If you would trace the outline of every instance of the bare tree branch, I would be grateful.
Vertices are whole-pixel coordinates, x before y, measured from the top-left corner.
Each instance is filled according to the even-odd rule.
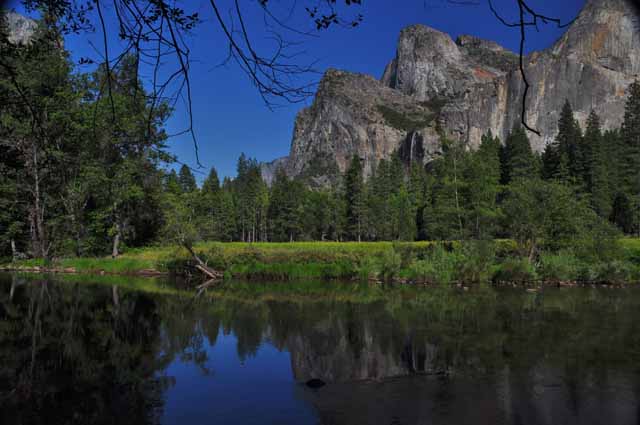
[[[525,54],[526,32],[526,27],[532,26],[539,30],[538,25],[539,21],[545,24],[551,23],[555,23],[558,28],[564,28],[572,24],[575,19],[569,22],[563,24],[560,19],[546,16],[536,12],[523,0],[516,0],[519,12],[519,20],[516,22],[509,22],[498,13],[493,4],[492,0],[487,0],[491,11],[496,18],[504,25],[508,27],[517,27],[520,31],[519,56],[519,68],[522,79],[525,86],[522,99],[521,118],[521,122],[525,129],[541,137],[541,133],[536,129],[531,127],[528,123],[526,117],[526,104],[528,93],[530,89],[530,84],[527,78],[525,67]]]

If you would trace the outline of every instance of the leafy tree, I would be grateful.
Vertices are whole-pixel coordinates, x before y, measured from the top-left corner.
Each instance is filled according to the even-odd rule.
[[[543,244],[547,248],[553,250],[575,247],[593,236],[595,227],[603,226],[602,222],[589,207],[585,201],[577,198],[571,188],[559,182],[536,179],[516,179],[506,189],[506,193],[502,208],[504,212],[504,224],[510,235],[517,241],[521,254],[531,261],[537,256]]]
[[[26,229],[26,224],[25,220],[26,212],[24,207],[21,203],[21,198],[18,191],[19,186],[16,178],[17,172],[11,167],[7,166],[6,162],[8,158],[4,156],[4,161],[0,163],[0,241],[2,241],[2,246],[0,246],[0,257],[10,249],[12,259],[17,259],[19,251],[22,247],[19,245],[24,236]],[[5,155],[9,153],[3,149],[2,154]]]
[[[159,229],[161,207],[159,193],[161,185],[158,168],[164,158],[162,154],[166,137],[162,127],[170,112],[166,104],[156,105],[153,109],[147,102],[144,89],[136,71],[136,57],[125,56],[116,69],[108,69],[103,64],[94,74],[91,83],[92,93],[96,102],[95,107],[98,112],[92,130],[96,133],[95,160],[105,174],[100,178],[103,182],[98,209],[104,222],[104,228],[112,242],[112,257],[119,255],[121,242],[138,244],[155,237],[155,231],[145,229]],[[111,87],[110,96],[100,96],[101,90],[106,84]],[[141,234],[147,235],[143,240],[138,239]]]
[[[0,51],[4,59],[10,59],[11,67],[0,68],[0,91],[2,98],[2,106],[0,110],[0,139],[3,146],[3,161],[10,159],[16,161],[11,166],[15,172],[14,189],[23,196],[27,205],[27,212],[31,255],[47,259],[57,236],[64,233],[56,220],[55,210],[61,205],[59,195],[63,190],[67,170],[65,166],[72,158],[73,149],[79,135],[72,118],[78,116],[82,93],[76,92],[67,53],[55,48],[54,41],[60,36],[55,27],[39,22],[33,41],[27,45],[17,48],[10,43],[6,37],[0,37]]]
[[[406,241],[414,241],[417,235],[415,205],[412,201],[411,195],[403,184],[395,195],[393,201],[396,219],[395,239]]]

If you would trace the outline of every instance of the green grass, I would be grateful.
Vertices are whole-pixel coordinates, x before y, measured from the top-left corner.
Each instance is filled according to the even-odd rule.
[[[140,258],[133,256],[124,256],[114,259],[109,257],[97,258],[75,258],[53,259],[47,264],[41,259],[32,259],[19,261],[13,264],[19,267],[40,267],[60,269],[75,269],[76,272],[83,273],[97,273],[102,271],[106,273],[121,274],[127,274],[139,272],[141,270],[154,269],[157,263],[154,259]]]
[[[627,282],[640,281],[640,239],[625,238],[620,241],[620,255],[610,260],[597,262],[579,258],[569,252],[542,255],[533,265],[526,260],[518,258],[513,240],[500,240],[488,247],[479,244],[455,242],[352,242],[230,243],[208,242],[196,244],[195,250],[211,267],[225,272],[226,277],[261,281],[338,280],[364,281],[369,280],[392,281],[408,281],[437,284],[468,283],[521,280],[570,281],[569,280]],[[179,271],[191,260],[184,248],[176,246],[155,246],[129,250],[118,258],[66,258],[53,260],[45,267],[63,269],[72,268],[79,273],[132,274],[150,269],[166,272]],[[23,260],[13,265],[20,267],[46,266],[42,260]]]

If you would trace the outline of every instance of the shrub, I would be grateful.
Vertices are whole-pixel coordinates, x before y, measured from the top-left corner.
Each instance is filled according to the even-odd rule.
[[[573,250],[579,258],[592,262],[609,262],[623,259],[624,255],[624,251],[619,241],[620,235],[619,231],[610,224],[597,220],[592,220],[586,237],[574,241]]]
[[[496,252],[494,243],[490,241],[473,241],[464,243],[460,249],[460,254],[457,259],[457,279],[464,282],[475,283],[485,282],[489,280],[491,276],[491,270],[495,260]]]
[[[370,256],[366,256],[357,263],[356,271],[360,279],[361,280],[366,281],[371,278],[375,278],[377,274],[377,265],[374,259]]]
[[[531,263],[525,258],[512,258],[506,260],[498,266],[492,280],[495,282],[528,282],[535,281],[537,277],[535,269]]]
[[[216,244],[207,248],[200,256],[202,260],[206,262],[208,266],[216,270],[224,270],[228,267],[228,263],[227,259],[224,254],[224,249],[220,245]]]
[[[380,273],[383,278],[387,280],[393,279],[398,274],[402,267],[402,258],[400,254],[394,249],[390,249],[385,251],[382,255],[380,259]]]
[[[410,273],[411,277],[417,280],[430,283],[448,284],[454,281],[457,277],[457,270],[460,263],[460,256],[455,252],[448,252],[442,245],[434,245],[424,260],[417,260],[412,263],[410,267]]]
[[[189,263],[192,259],[189,253],[184,248],[176,248],[176,249],[168,252],[160,256],[157,261],[157,266],[158,270],[168,272],[174,274],[183,274],[188,267]]]
[[[599,280],[599,264],[597,263],[579,262],[576,272],[576,280],[580,282],[594,282]]]
[[[609,262],[597,264],[595,273],[598,281],[612,283],[625,283],[637,279],[638,275],[637,268],[629,263],[621,261],[611,261]]]
[[[538,269],[539,274],[542,279],[550,281],[563,281],[577,279],[579,274],[580,262],[573,253],[566,251],[561,251],[555,254],[551,253],[543,253],[540,257],[540,263]]]
[[[393,250],[400,256],[401,262],[401,267],[406,268],[412,263],[416,256],[415,248],[413,244],[409,243],[394,242],[392,246]]]

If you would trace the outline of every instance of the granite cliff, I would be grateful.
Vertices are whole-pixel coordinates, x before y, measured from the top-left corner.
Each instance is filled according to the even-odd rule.
[[[440,134],[465,142],[471,148],[478,147],[482,134],[490,130],[504,140],[511,129],[520,123],[522,98],[524,87],[518,66],[518,56],[493,42],[465,35],[453,40],[449,35],[422,25],[414,25],[403,30],[400,34],[395,57],[387,66],[380,81],[369,76],[330,69],[323,77],[312,105],[299,113],[296,119],[289,157],[278,159],[277,166],[284,166],[291,176],[305,175],[318,185],[327,182],[328,170],[345,170],[351,157],[358,154],[364,161],[365,173],[369,174],[377,161],[399,151],[405,161],[430,161],[440,150]],[[549,49],[532,53],[525,58],[525,69],[531,86],[527,100],[527,122],[542,135],[529,134],[533,150],[540,151],[555,138],[558,118],[565,98],[571,102],[579,122],[583,127],[592,108],[599,114],[605,128],[618,127],[622,122],[627,86],[640,75],[640,8],[635,0],[588,0],[582,11],[563,36]],[[264,166],[265,174],[273,170],[273,166]]]
[[[26,43],[30,40],[37,28],[37,23],[33,20],[22,15],[11,11],[7,12],[0,10],[0,17],[2,19],[7,31],[9,41],[14,44],[22,44]]]

